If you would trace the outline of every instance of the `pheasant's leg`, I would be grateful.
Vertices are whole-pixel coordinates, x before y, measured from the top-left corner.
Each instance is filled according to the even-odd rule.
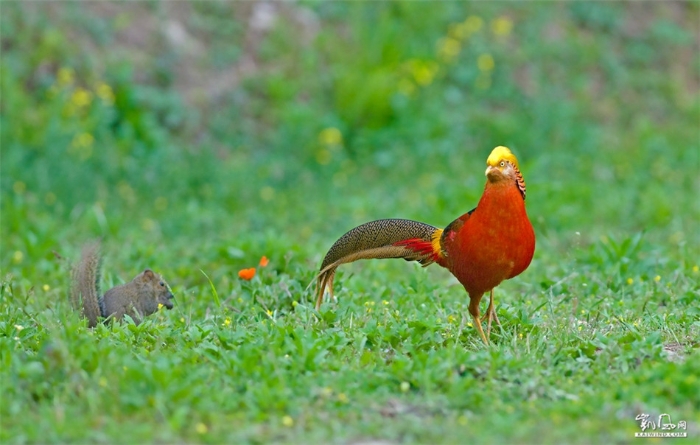
[[[502,325],[499,320],[496,312],[494,309],[493,314],[493,318],[495,319],[496,323],[499,327],[499,328],[503,329]]]
[[[474,324],[482,339],[487,346],[489,342],[483,331],[481,323],[479,309],[479,305],[482,295],[480,295],[474,298],[470,296],[470,303],[468,308],[471,315],[474,321]]]
[[[491,336],[490,335],[492,320],[496,319],[495,320],[498,326],[502,329],[502,326],[497,316],[495,309],[493,297],[493,288],[490,292],[490,301],[485,316],[484,314],[484,319],[487,319],[488,322],[487,327],[487,335]]]

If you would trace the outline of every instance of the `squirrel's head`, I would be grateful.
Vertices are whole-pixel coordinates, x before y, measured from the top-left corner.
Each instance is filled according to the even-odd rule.
[[[153,291],[154,300],[156,305],[162,305],[168,309],[173,309],[173,302],[171,301],[174,297],[169,286],[161,276],[149,269],[146,269],[141,275],[142,280],[150,285]]]

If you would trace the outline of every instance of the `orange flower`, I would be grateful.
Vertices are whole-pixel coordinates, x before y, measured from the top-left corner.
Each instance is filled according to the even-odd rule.
[[[267,257],[266,256],[262,256],[259,263],[260,267],[266,267],[269,263],[269,261]]]
[[[238,273],[239,278],[246,280],[250,280],[255,276],[256,270],[254,267],[253,268],[249,268],[240,270]]]

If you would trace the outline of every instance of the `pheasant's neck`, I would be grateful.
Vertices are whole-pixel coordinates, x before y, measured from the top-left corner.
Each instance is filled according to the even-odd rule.
[[[515,182],[507,181],[500,181],[496,182],[487,182],[482,196],[477,207],[479,213],[485,214],[497,218],[511,219],[518,216],[525,215],[525,205],[524,200]]]

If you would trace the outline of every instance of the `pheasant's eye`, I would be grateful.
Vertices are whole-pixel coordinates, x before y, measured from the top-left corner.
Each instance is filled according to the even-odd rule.
[[[501,167],[505,167],[505,161],[501,161],[500,164]]]

